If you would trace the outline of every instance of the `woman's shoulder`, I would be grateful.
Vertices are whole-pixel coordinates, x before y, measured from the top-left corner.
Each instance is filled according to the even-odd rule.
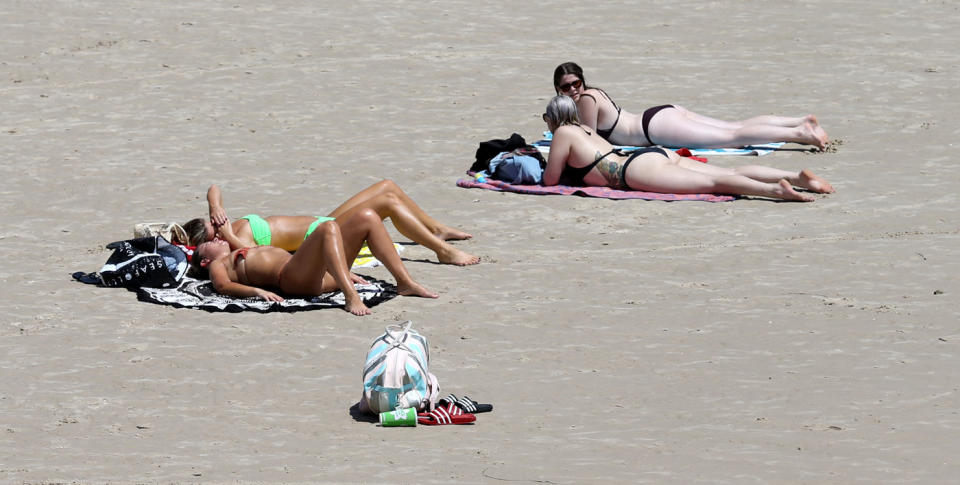
[[[578,144],[595,137],[592,136],[593,130],[586,126],[582,125],[571,125],[559,126],[554,132],[553,137],[555,141],[559,139],[569,143]]]
[[[609,94],[604,90],[600,88],[590,88],[584,93],[590,95],[594,98],[598,100],[598,102],[603,102],[603,101],[615,104]]]
[[[611,105],[615,106],[615,104],[606,92],[598,88],[590,88],[583,93],[582,93],[577,101],[578,107],[582,107],[585,105],[594,105],[598,106],[605,105]]]
[[[585,101],[588,101],[596,103],[603,97],[603,92],[596,88],[590,88],[586,90],[579,96],[578,103]]]
[[[583,128],[579,126],[575,125],[564,125],[556,128],[553,134],[555,139],[558,136],[578,136],[583,133]]]

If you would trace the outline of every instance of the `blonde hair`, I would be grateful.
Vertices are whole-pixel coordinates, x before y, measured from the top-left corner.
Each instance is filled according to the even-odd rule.
[[[580,126],[580,121],[577,106],[571,97],[564,95],[559,95],[552,98],[549,102],[546,108],[545,115],[558,126],[571,124]]]

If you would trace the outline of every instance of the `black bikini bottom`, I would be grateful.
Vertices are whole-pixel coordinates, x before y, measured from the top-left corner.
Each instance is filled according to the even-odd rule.
[[[639,156],[647,153],[656,152],[666,157],[667,155],[664,149],[657,147],[647,147],[649,148],[644,148],[631,152],[626,160],[621,167],[619,172],[620,178],[620,186],[615,188],[622,190],[634,190],[627,184],[626,173],[627,168],[634,159]]]
[[[650,108],[644,111],[642,115],[642,127],[644,135],[650,144],[652,145],[656,144],[650,139],[648,128],[650,122],[654,115],[655,115],[660,111],[667,108],[673,108],[676,106],[669,104]]]

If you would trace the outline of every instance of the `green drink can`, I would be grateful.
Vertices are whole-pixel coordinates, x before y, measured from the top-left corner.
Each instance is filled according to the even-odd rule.
[[[415,408],[405,408],[392,411],[379,413],[379,418],[381,426],[386,427],[399,427],[403,426],[408,427],[415,427],[417,423],[417,414]]]

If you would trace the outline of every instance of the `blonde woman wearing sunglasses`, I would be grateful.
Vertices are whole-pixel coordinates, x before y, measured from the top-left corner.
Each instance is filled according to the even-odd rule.
[[[623,110],[601,89],[589,86],[584,77],[582,68],[574,62],[565,62],[556,68],[554,74],[554,86],[557,94],[570,96],[577,104],[581,123],[590,128],[612,144],[628,146],[642,146],[659,145],[673,147],[700,148],[728,148],[776,142],[789,142],[814,146],[820,149],[825,149],[829,139],[813,114],[801,117],[759,116],[740,121],[723,121],[698,114],[677,105],[663,105],[649,108],[639,115]]]

